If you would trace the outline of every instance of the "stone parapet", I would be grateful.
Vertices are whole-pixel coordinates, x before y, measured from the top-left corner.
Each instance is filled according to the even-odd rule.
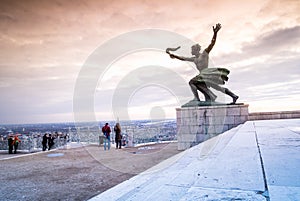
[[[28,151],[29,152],[33,152],[37,150],[42,150],[42,137],[38,137],[40,138],[34,138],[22,139],[20,143],[19,142],[18,150]],[[61,138],[57,138],[54,140],[54,144],[52,148],[52,149],[64,146],[67,142],[65,139]],[[8,140],[0,140],[0,150],[8,150]]]
[[[192,107],[176,108],[177,124],[177,128],[178,150],[184,150],[189,148],[228,130],[241,124],[248,120],[248,105],[243,104],[239,105],[224,105],[212,106]]]
[[[294,111],[287,111],[269,112],[262,112],[250,113],[249,116],[249,120],[264,120],[281,119],[287,119],[300,118],[300,111],[298,110]]]

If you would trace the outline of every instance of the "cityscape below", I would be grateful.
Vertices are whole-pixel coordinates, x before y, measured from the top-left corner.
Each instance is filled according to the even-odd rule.
[[[99,143],[99,136],[103,136],[101,129],[105,124],[106,122],[103,121],[99,122],[88,122],[76,123],[72,122],[64,123],[55,123],[33,124],[6,124],[0,125],[0,145],[1,143],[0,149],[5,149],[6,142],[9,136],[18,135],[22,142],[33,142],[34,145],[22,146],[29,150],[40,149],[42,137],[45,134],[52,134],[57,140],[56,146],[62,145],[68,142],[95,143]],[[122,133],[124,146],[134,146],[146,143],[156,143],[166,141],[172,141],[177,140],[176,131],[176,119],[165,119],[163,120],[143,120],[121,121],[120,122]],[[116,123],[115,121],[108,121],[112,131],[111,136],[113,142],[114,140],[114,134],[113,129]],[[60,142],[60,139],[64,139],[64,143]]]

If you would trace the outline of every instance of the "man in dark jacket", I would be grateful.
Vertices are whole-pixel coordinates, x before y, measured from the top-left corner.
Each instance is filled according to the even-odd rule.
[[[43,147],[42,149],[44,152],[47,148],[47,144],[48,140],[47,134],[45,133],[42,140],[42,145]]]
[[[55,137],[51,136],[51,134],[49,134],[48,141],[48,150],[50,150],[54,144],[54,138]]]
[[[11,136],[9,136],[8,139],[8,146],[9,154],[12,154],[13,152],[13,140]]]

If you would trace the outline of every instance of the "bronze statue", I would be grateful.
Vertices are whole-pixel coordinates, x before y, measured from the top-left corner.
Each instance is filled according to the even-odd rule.
[[[201,46],[198,44],[196,44],[191,47],[191,54],[195,56],[191,57],[186,57],[180,56],[170,53],[170,51],[174,51],[179,50],[180,46],[176,48],[167,48],[166,51],[173,60],[175,58],[184,61],[194,62],[196,66],[200,73],[196,76],[190,80],[189,84],[194,95],[194,99],[186,104],[190,106],[194,106],[201,105],[201,102],[197,90],[203,93],[205,97],[206,104],[213,104],[217,97],[209,88],[211,87],[228,95],[232,97],[233,100],[231,104],[235,104],[239,97],[232,92],[228,89],[220,86],[225,84],[225,81],[228,81],[228,75],[230,71],[225,68],[208,68],[209,54],[215,44],[218,32],[221,28],[221,24],[219,22],[213,29],[214,34],[210,45],[200,54]]]

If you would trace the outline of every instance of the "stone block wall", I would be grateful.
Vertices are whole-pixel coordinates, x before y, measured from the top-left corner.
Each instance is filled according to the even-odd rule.
[[[263,112],[249,113],[249,120],[263,120],[280,119],[285,119],[300,118],[300,111],[298,110],[294,111],[286,111],[268,112]]]
[[[184,150],[202,142],[241,124],[248,120],[248,105],[224,105],[220,106],[212,106],[194,107],[176,108],[177,124],[177,130],[178,150]]]

